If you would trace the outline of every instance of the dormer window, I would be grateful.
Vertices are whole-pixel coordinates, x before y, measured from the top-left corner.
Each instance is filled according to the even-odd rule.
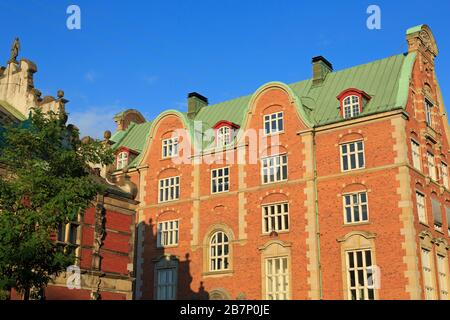
[[[239,129],[239,125],[232,123],[228,121],[223,120],[221,121],[220,121],[215,125],[213,127],[216,131],[216,147],[223,147],[227,146],[231,144],[234,138],[235,132]]]
[[[340,102],[340,112],[344,119],[349,119],[360,115],[363,111],[364,107],[371,98],[368,94],[363,91],[354,88],[350,88],[342,92],[337,98]]]
[[[124,152],[120,152],[117,156],[116,163],[117,163],[116,168],[118,170],[120,170],[127,166],[128,162],[128,152],[122,151]]]

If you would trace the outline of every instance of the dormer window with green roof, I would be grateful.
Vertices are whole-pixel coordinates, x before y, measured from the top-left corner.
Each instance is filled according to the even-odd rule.
[[[347,119],[359,116],[363,112],[363,108],[365,104],[369,101],[371,97],[363,91],[353,88],[349,88],[341,93],[337,98],[340,102],[340,112],[343,118]]]
[[[127,166],[128,162],[129,155],[128,152],[124,151],[122,151],[117,155],[116,168],[118,170],[120,170]]]
[[[219,147],[223,147],[227,146],[231,144],[234,138],[236,132],[239,128],[239,125],[233,123],[228,121],[223,120],[216,123],[213,127],[213,128],[216,132],[216,146]]]

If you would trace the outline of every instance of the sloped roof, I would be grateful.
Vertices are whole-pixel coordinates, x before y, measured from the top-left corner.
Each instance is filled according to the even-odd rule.
[[[339,113],[339,103],[337,96],[343,91],[349,88],[356,88],[365,92],[371,97],[370,101],[366,104],[363,111],[358,117],[363,117],[368,115],[406,107],[407,96],[412,69],[416,53],[396,55],[380,60],[346,69],[329,73],[323,83],[319,85],[313,85],[312,78],[288,85],[292,91],[299,99],[303,113],[307,117],[306,121],[316,127],[344,120]],[[241,125],[247,112],[252,95],[248,95],[205,107],[200,110],[194,119],[189,119],[188,124],[191,128],[194,121],[202,122],[202,130],[208,129],[221,120],[225,120]],[[142,124],[133,124],[125,131],[116,132],[111,139],[114,143],[113,149],[123,146],[141,153],[143,149],[153,122],[147,122]],[[136,165],[141,157],[137,157],[129,166]]]
[[[20,121],[26,120],[26,118],[21,112],[16,109],[11,105],[7,102],[3,100],[0,100],[0,111],[6,112],[8,113],[16,119],[17,119]]]

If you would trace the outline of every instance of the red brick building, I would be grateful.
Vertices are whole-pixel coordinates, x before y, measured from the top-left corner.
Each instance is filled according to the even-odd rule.
[[[432,31],[425,25],[407,30],[408,52],[341,71],[334,71],[332,65],[323,57],[313,58],[312,79],[288,85],[277,81],[263,85],[251,95],[212,105],[201,94],[189,94],[187,113],[169,109],[148,123],[135,109],[116,115],[119,130],[110,138],[117,155],[116,171],[112,175],[120,176],[124,166],[139,189],[135,299],[449,299],[449,265],[450,196],[448,166],[450,161],[448,121],[435,70],[435,61],[438,51]]]

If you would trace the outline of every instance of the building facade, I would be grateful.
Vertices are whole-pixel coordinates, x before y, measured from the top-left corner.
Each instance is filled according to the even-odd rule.
[[[448,299],[450,282],[449,268],[450,196],[448,166],[450,161],[448,121],[435,70],[438,49],[430,27],[423,25],[407,30],[408,52],[341,71],[334,71],[332,65],[323,57],[313,58],[312,78],[289,85],[278,82],[266,83],[251,95],[212,105],[201,94],[189,93],[187,113],[169,109],[152,121],[146,121],[137,110],[128,110],[116,116],[118,129],[108,141],[116,153],[116,164],[108,170],[116,179],[127,173],[138,187],[136,270],[135,299]]]

